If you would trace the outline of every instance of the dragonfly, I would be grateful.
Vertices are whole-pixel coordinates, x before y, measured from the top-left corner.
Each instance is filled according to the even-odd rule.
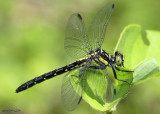
[[[114,8],[114,4],[110,2],[109,2],[101,9],[98,12],[92,21],[88,29],[88,31],[86,31],[85,25],[82,17],[79,13],[75,13],[71,15],[68,21],[66,29],[64,48],[68,55],[74,58],[78,59],[78,60],[72,63],[60,68],[54,70],[37,77],[23,84],[16,89],[16,93],[18,93],[32,87],[33,86],[51,78],[55,77],[62,74],[67,73],[64,77],[62,85],[62,89],[61,91],[62,97],[64,104],[68,110],[74,110],[78,104],[80,104],[81,101],[83,97],[83,91],[85,87],[85,82],[86,77],[85,75],[88,69],[99,70],[106,71],[106,68],[109,67],[112,69],[114,76],[115,80],[121,81],[129,85],[131,84],[125,80],[124,80],[117,78],[116,70],[119,71],[126,72],[130,72],[132,71],[122,70],[118,68],[120,67],[124,67],[124,58],[123,54],[118,51],[116,51],[113,55],[106,52],[105,50],[101,49],[101,46],[104,40],[108,23],[109,20],[112,14]],[[69,75],[75,71],[79,69],[79,73],[71,76],[75,78],[81,82],[81,88],[77,87],[72,87],[74,86]],[[116,89],[114,89],[114,94],[116,94]]]

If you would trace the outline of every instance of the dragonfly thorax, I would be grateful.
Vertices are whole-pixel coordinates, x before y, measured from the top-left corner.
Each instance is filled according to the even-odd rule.
[[[124,68],[124,58],[123,54],[122,54],[118,51],[116,51],[114,55],[112,55],[108,53],[104,50],[100,49],[98,49],[95,51],[97,56],[104,59],[103,60],[103,61],[107,61],[109,66],[112,64],[113,65],[119,66],[123,66]]]

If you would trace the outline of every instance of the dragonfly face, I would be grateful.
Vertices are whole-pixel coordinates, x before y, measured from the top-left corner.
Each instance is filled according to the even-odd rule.
[[[124,68],[124,58],[123,54],[122,54],[118,51],[116,51],[115,54],[115,64],[118,66],[123,66]]]

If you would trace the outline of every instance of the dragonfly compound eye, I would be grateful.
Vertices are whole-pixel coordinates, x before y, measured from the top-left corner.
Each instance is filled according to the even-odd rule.
[[[122,59],[120,55],[117,55],[116,58],[116,65],[121,66],[122,64]]]
[[[116,65],[120,66],[123,65],[124,60],[123,56],[120,52],[116,51],[115,54],[115,59]]]

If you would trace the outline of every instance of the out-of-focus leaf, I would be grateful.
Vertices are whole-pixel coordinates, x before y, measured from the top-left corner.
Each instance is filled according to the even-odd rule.
[[[151,58],[151,59],[145,61],[137,66],[134,70],[135,71],[134,74],[133,84],[135,85],[140,83],[147,79],[148,78],[158,73],[159,73],[159,67],[157,62],[155,58]]]
[[[159,65],[160,65],[160,50],[159,52],[160,48],[160,31],[147,30],[146,33],[147,38],[149,43],[149,46],[148,50],[147,57],[155,57]]]

